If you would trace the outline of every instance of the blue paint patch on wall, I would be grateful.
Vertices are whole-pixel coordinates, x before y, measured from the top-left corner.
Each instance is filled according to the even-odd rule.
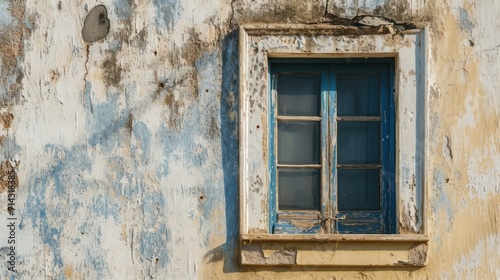
[[[469,14],[466,10],[461,7],[458,8],[459,14],[459,20],[460,28],[466,31],[468,32],[466,33],[471,33],[474,27],[474,24],[470,18]]]
[[[106,182],[111,182],[111,186],[116,196],[112,204],[114,210],[110,213],[114,216],[119,215],[119,206],[122,205],[124,200],[120,198],[125,198],[129,201],[134,201],[138,200],[138,197],[145,195],[146,190],[145,189],[144,174],[139,171],[139,162],[132,157],[112,156],[107,159],[107,161],[104,170],[107,179]]]
[[[97,217],[102,216],[109,219],[110,215],[116,223],[120,223],[121,220],[120,215],[120,207],[118,203],[116,203],[120,201],[115,201],[111,198],[109,193],[103,194],[96,194],[92,199],[92,201],[89,206],[89,210],[94,213],[93,217]],[[101,187],[102,189],[102,184]]]
[[[410,168],[408,166],[404,165],[403,164],[401,172],[402,171],[401,177],[402,175],[402,181],[406,183],[407,184],[412,184],[412,182],[410,178]]]
[[[164,155],[164,161],[157,166],[157,177],[165,177],[169,175],[169,161],[172,160],[178,161],[183,160],[185,164],[191,167],[199,167],[203,166],[208,158],[208,155],[205,147],[196,141],[198,135],[201,139],[203,136],[199,135],[202,128],[198,129],[197,128],[187,129],[180,131],[170,131],[163,123],[160,127],[156,136],[162,144],[162,147]],[[190,117],[190,120],[200,118],[200,110],[204,110],[194,108]],[[183,123],[189,123],[189,119]]]
[[[144,216],[143,221],[143,226],[146,228],[152,228],[156,225],[159,218],[163,216],[165,208],[165,204],[164,199],[162,194],[158,192],[153,192],[146,195],[143,199],[141,208]]]
[[[84,102],[87,115],[93,114],[93,103],[91,99],[92,93],[92,83],[88,81],[86,81],[84,91],[83,93],[84,97]],[[80,52],[81,49],[75,48],[73,50],[73,54],[76,55]]]
[[[109,49],[114,52],[121,50],[123,42],[124,41],[120,38],[121,39],[113,39],[109,44]]]
[[[360,1],[360,6],[366,8],[371,9],[375,9],[385,4],[385,0],[366,0],[364,1]]]
[[[39,230],[39,235],[42,240],[43,244],[47,245],[53,253],[54,258],[53,263],[54,267],[61,268],[63,265],[60,243],[61,233],[65,223],[70,219],[75,209],[70,209],[71,204],[63,202],[71,200],[70,189],[75,189],[77,184],[81,184],[84,188],[87,182],[81,182],[79,174],[86,170],[90,170],[92,166],[91,160],[87,155],[87,147],[83,145],[78,145],[73,147],[69,150],[64,148],[52,145],[46,145],[44,149],[45,153],[52,156],[52,164],[48,170],[43,170],[31,180],[27,182],[28,190],[28,195],[26,201],[27,207],[23,208],[22,216],[27,218],[20,221],[20,228],[24,228],[24,223],[31,222],[33,228]],[[49,211],[51,218],[49,222],[46,213]]]
[[[139,155],[141,160],[142,164],[147,165],[149,161],[150,147],[151,141],[150,137],[151,133],[147,127],[143,122],[139,122],[133,125],[133,135],[137,143],[131,147],[133,153]]]
[[[157,10],[155,20],[156,26],[159,27],[164,28],[168,30],[172,29],[174,27],[175,23],[178,19],[180,12],[182,8],[181,1],[175,0],[154,0],[153,2]]]
[[[441,226],[445,226],[445,230],[448,231],[451,227],[453,223],[454,217],[454,211],[450,200],[445,190],[447,178],[443,171],[440,170],[435,168],[434,172],[433,181],[435,189],[435,195],[432,200],[433,213],[436,213],[437,218],[440,211],[445,211],[445,221],[436,221]]]
[[[1,146],[0,147],[0,152],[3,158],[2,161],[7,160],[12,160],[16,155],[20,155],[22,151],[22,149],[15,141],[15,139],[8,138],[3,141]]]
[[[14,21],[9,10],[11,4],[4,0],[0,0],[0,29],[8,26],[17,23],[17,21]]]
[[[146,229],[140,232],[138,236],[140,241],[139,248],[140,254],[142,259],[150,261],[154,263],[160,267],[165,267],[170,261],[170,254],[168,253],[166,244],[170,239],[169,234],[170,236],[170,231],[166,228],[164,223],[160,223],[159,227],[154,231],[149,231]],[[152,274],[151,270],[149,273]]]
[[[115,0],[114,3],[115,8],[115,12],[118,18],[121,19],[127,19],[131,17],[132,7],[131,9],[130,1],[128,0]]]
[[[93,146],[100,145],[105,152],[109,152],[118,146],[129,145],[129,137],[124,137],[124,133],[126,132],[126,125],[131,117],[131,109],[127,108],[120,111],[119,107],[120,107],[119,95],[117,92],[112,94],[108,94],[108,101],[106,102],[94,105],[90,105],[90,112],[87,112],[87,118],[86,129],[90,135],[89,144]]]
[[[102,250],[102,237],[103,235],[102,230],[97,224],[90,221],[90,223],[86,222],[78,227],[78,231],[80,232],[81,236],[89,237],[91,238],[87,240],[93,242],[83,247],[84,253],[83,259],[88,260],[89,266],[91,266],[93,272],[97,275],[96,279],[105,279],[109,278],[108,274],[109,272],[109,268],[106,264],[105,260],[109,252]],[[84,264],[87,265],[87,262]]]
[[[156,137],[158,137],[159,141],[162,145],[163,155],[164,153],[165,158],[158,166],[156,170],[156,174],[158,178],[165,177],[169,175],[169,162],[168,158],[171,153],[172,155],[172,146],[169,140],[169,132],[165,124],[161,124],[158,130]]]
[[[33,31],[34,27],[32,22],[30,21],[29,17],[25,17],[24,22],[25,27],[30,31]],[[75,47],[74,45],[73,47]]]

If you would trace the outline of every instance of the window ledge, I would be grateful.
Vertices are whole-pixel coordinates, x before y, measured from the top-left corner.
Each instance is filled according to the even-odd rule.
[[[276,266],[407,266],[420,267],[426,265],[428,236],[417,234],[378,235],[362,234],[315,234],[311,235],[263,234],[241,234],[241,261],[243,265]]]

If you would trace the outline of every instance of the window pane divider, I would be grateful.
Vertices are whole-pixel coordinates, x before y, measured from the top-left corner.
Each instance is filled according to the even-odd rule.
[[[282,121],[321,121],[321,117],[317,116],[277,116],[277,120]]]
[[[378,169],[382,168],[382,165],[380,164],[337,164],[337,168],[352,169]]]
[[[277,164],[277,167],[280,168],[311,168],[320,169],[322,166],[319,164],[304,164],[300,165],[294,164]]]
[[[336,119],[338,121],[381,121],[381,117],[379,116],[337,116]]]

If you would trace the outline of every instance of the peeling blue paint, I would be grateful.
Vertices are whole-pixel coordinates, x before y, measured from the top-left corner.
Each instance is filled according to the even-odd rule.
[[[370,9],[376,9],[376,8],[381,6],[385,4],[385,0],[365,0],[367,1],[363,1],[362,3],[364,2],[363,7]]]
[[[120,212],[120,207],[118,203],[111,198],[109,193],[98,195],[93,197],[89,207],[90,211],[94,214],[93,217],[97,217],[101,216],[107,218],[111,216],[116,224],[120,223],[121,219]]]
[[[446,219],[445,221],[437,221],[441,226],[445,226],[446,232],[450,229],[453,223],[454,217],[454,211],[450,199],[447,194],[445,187],[446,176],[442,170],[438,169],[434,169],[433,183],[435,187],[435,195],[432,200],[433,213],[438,213],[444,210]],[[436,215],[437,219],[440,215]]]
[[[204,137],[201,133],[203,128],[198,129],[192,126],[198,126],[199,124],[191,125],[198,122],[196,120],[201,118],[201,112],[203,108],[200,109],[194,108],[191,115],[186,118],[183,122],[183,127],[191,126],[190,128],[179,131],[171,132],[163,123],[158,131],[157,136],[162,144],[163,152],[165,157],[163,162],[157,167],[157,174],[159,177],[168,176],[169,162],[171,156],[176,161],[183,159],[187,165],[193,167],[202,167],[208,159],[207,148],[200,144],[196,139],[203,139]]]
[[[121,39],[113,39],[109,44],[109,48],[112,52],[116,52],[120,50],[121,50],[123,44],[123,40]]]
[[[143,199],[141,208],[144,216],[143,220],[143,224],[145,228],[153,228],[157,224],[159,219],[164,216],[165,204],[164,199],[162,194],[157,192],[153,192],[146,195]]]
[[[14,159],[16,155],[20,155],[22,153],[22,149],[21,146],[17,145],[15,139],[8,138],[4,140],[0,146],[0,154],[1,154],[3,158],[2,162],[4,160],[9,160]]]
[[[10,4],[4,0],[3,0],[1,1],[0,2],[0,28],[4,28],[10,25],[15,24],[18,22],[14,21],[9,10],[10,6]]]
[[[339,3],[339,2],[334,1],[330,4],[344,10],[347,16],[352,17],[357,16],[360,12],[360,10],[365,10],[364,14],[365,13],[368,13],[377,9],[380,8],[385,5],[385,0],[365,0],[361,1],[344,1]]]
[[[141,153],[140,155],[142,164],[147,165],[149,161],[150,148],[151,142],[150,136],[150,132],[146,125],[142,122],[139,122],[133,125],[133,136],[135,137],[137,144],[132,146],[132,152],[136,154]]]
[[[120,111],[120,104],[118,92],[113,94],[108,94],[108,101],[103,103],[93,105],[87,115],[88,119],[86,126],[87,130],[90,135],[89,140],[89,144],[92,146],[100,145],[103,150],[108,152],[120,145],[128,145],[129,137],[123,137],[126,129],[126,125],[130,118],[131,109],[127,108]]]
[[[131,1],[126,0],[124,1],[120,0],[116,0],[112,2],[114,2],[115,10],[116,13],[118,18],[121,19],[128,19],[131,17],[132,9],[130,2]]]
[[[470,18],[469,14],[466,10],[461,7],[458,8],[459,14],[459,18],[460,28],[468,32],[469,33],[471,33],[474,27],[474,24]]]
[[[163,162],[161,162],[158,166],[156,170],[156,173],[158,178],[165,177],[169,175],[169,162],[168,158],[172,151],[171,146],[171,142],[167,140],[169,136],[169,132],[165,124],[162,124],[159,128],[156,137],[160,138],[159,139],[159,142],[162,143],[162,150],[165,157],[164,158]]]
[[[112,186],[114,192],[118,195],[126,198],[132,200],[138,195],[144,193],[144,175],[138,171],[138,167],[137,162],[131,162],[123,157],[115,156],[108,159],[107,164],[106,174],[110,181],[114,182]]]
[[[180,11],[182,7],[181,5],[181,1],[175,0],[154,0],[153,2],[157,9],[155,20],[156,26],[159,27],[164,28],[168,30],[172,29],[174,27],[175,23],[178,19]]]
[[[74,198],[75,193],[78,195],[89,189],[94,188],[95,190],[88,190],[94,193],[99,188],[98,184],[91,182],[84,181],[81,175],[91,170],[92,166],[92,162],[87,153],[87,145],[77,145],[69,149],[53,145],[46,145],[44,150],[46,154],[53,157],[50,161],[53,165],[46,167],[50,170],[44,170],[35,176],[31,181],[27,182],[28,192],[26,203],[30,207],[24,207],[21,214],[24,218],[20,221],[20,229],[24,228],[25,223],[31,223],[33,228],[38,229],[42,241],[53,253],[53,267],[62,269],[63,265],[60,243],[61,239],[61,232],[65,225],[80,207],[84,206],[80,203],[75,203]],[[86,207],[87,211],[95,211],[94,207]],[[51,212],[51,218],[49,221],[46,212]],[[68,203],[57,203],[57,201],[68,201]],[[50,192],[50,196],[45,195]]]
[[[410,177],[410,168],[408,166],[404,165],[403,165],[401,169],[401,177],[402,175],[401,180],[407,184],[409,183],[410,184],[412,183]]]
[[[103,234],[102,230],[99,226],[98,228],[91,228],[92,230],[83,234],[92,234],[93,239],[94,243],[94,246],[90,246],[86,247],[86,253],[87,255],[85,259],[89,260],[94,269],[92,270],[96,272],[98,279],[106,279],[106,276],[109,269],[106,265],[105,257],[108,253],[101,249],[102,239]]]
[[[169,239],[169,231],[164,224],[160,224],[157,230],[153,232],[146,229],[141,232],[138,237],[140,238],[139,251],[140,251],[141,259],[150,261],[161,267],[165,267],[170,261],[170,255],[166,245]]]
[[[32,22],[30,21],[29,17],[25,17],[24,22],[25,27],[30,31],[33,31],[34,27]]]

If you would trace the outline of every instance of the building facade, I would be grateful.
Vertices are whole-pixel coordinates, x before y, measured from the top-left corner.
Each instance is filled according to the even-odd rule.
[[[266,0],[198,1],[153,0],[53,1],[0,0],[0,146],[1,150],[0,219],[5,225],[0,233],[1,278],[12,279],[458,279],[500,279],[500,129],[500,5],[499,1],[347,0],[298,1]],[[342,202],[332,202],[343,191],[333,170],[329,148],[340,142],[330,124],[324,124],[322,164],[301,167],[322,170],[321,185],[316,193],[320,218],[298,217],[279,210],[294,199],[279,201],[278,168],[297,168],[278,161],[286,156],[273,152],[287,144],[273,138],[280,122],[297,121],[294,115],[276,116],[272,74],[290,59],[301,63],[362,64],[387,61],[387,114],[392,114],[393,147],[386,160],[365,168],[381,168],[392,182],[379,187],[390,189],[384,230],[350,229],[342,214]],[[335,114],[334,124],[354,119]],[[376,117],[367,120],[384,122],[384,112]],[[321,115],[309,117],[308,122],[320,121]],[[346,168],[338,159],[335,170]],[[338,92],[328,85],[324,92]]]

